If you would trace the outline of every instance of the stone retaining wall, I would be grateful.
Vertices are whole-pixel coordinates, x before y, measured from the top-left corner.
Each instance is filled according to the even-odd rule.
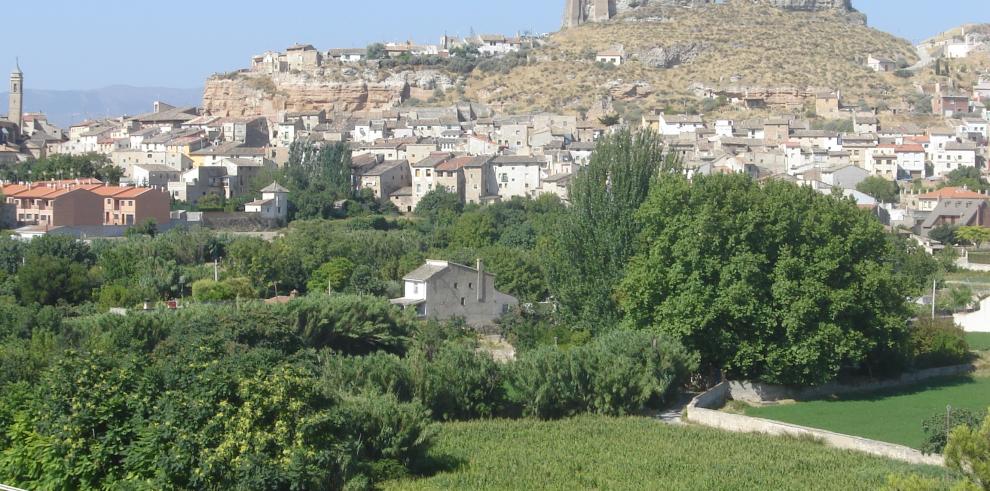
[[[689,422],[722,430],[740,433],[758,433],[779,436],[810,437],[821,440],[826,444],[835,448],[852,450],[918,465],[944,466],[944,457],[935,455],[926,455],[909,447],[811,428],[741,415],[723,412],[715,409],[722,407],[731,396],[730,383],[723,382],[710,390],[694,398],[686,409],[686,418]]]
[[[957,365],[959,366],[943,367],[906,373],[895,379],[881,380],[871,380],[860,383],[852,384],[831,383],[816,387],[799,388],[751,382],[728,382],[731,399],[748,403],[761,404],[777,402],[783,400],[812,400],[834,395],[868,392],[909,386],[927,380],[936,378],[956,376],[970,373],[976,369],[973,365]]]

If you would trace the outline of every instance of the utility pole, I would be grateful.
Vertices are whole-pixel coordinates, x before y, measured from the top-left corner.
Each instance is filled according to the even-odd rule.
[[[219,282],[218,260],[218,259],[214,259],[214,280],[215,282]]]
[[[936,293],[937,279],[933,279],[932,300],[932,319],[934,322],[936,315]]]

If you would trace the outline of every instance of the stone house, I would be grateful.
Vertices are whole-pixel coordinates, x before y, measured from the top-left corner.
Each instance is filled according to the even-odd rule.
[[[854,115],[853,122],[855,134],[876,134],[880,128],[879,119],[873,115]]]
[[[404,297],[392,299],[392,303],[405,309],[414,310],[419,318],[445,320],[462,317],[471,327],[480,328],[493,326],[498,319],[520,303],[515,297],[502,293],[495,288],[495,276],[485,271],[482,263],[479,259],[476,269],[447,261],[427,260],[424,265],[404,276]]]
[[[361,170],[355,173],[355,179],[357,183],[357,189],[371,189],[374,197],[380,200],[389,198],[393,192],[411,185],[410,167],[407,160],[385,160],[377,164]]]
[[[223,121],[223,128],[222,132],[224,141],[229,142],[237,143],[249,146],[260,146],[268,143],[269,135],[267,119],[260,117],[230,117]]]
[[[312,131],[319,125],[326,123],[326,112],[323,110],[315,110],[311,111],[286,112],[285,117],[285,122],[301,122],[303,128],[307,131]]]
[[[499,190],[491,163],[494,158],[493,156],[475,156],[461,168],[464,176],[464,199],[466,203],[473,204],[485,204],[495,202],[499,200]]]
[[[465,185],[464,166],[472,162],[475,157],[465,156],[453,158],[441,163],[435,168],[436,172],[436,183],[437,187],[443,187],[449,192],[457,194],[461,202],[464,202],[466,194]]]
[[[288,70],[292,71],[294,70],[303,71],[315,69],[322,65],[322,54],[311,45],[307,44],[297,44],[287,48],[285,56]]]
[[[447,153],[437,153],[412,165],[412,171],[411,182],[412,180],[413,200],[412,207],[415,208],[421,198],[436,188],[437,180],[436,167],[453,156]]]

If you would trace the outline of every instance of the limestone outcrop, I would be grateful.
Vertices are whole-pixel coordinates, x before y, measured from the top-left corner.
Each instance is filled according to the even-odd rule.
[[[324,110],[328,112],[351,112],[392,108],[400,103],[409,91],[409,86],[404,82],[396,83],[341,82],[310,79],[286,80],[275,76],[270,82],[256,78],[213,78],[207,81],[204,93],[203,108],[206,113],[218,116],[263,116],[276,119],[286,111]]]

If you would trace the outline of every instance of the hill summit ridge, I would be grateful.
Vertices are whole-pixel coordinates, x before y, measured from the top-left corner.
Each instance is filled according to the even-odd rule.
[[[563,21],[563,28],[575,27],[590,22],[605,22],[621,14],[646,7],[701,7],[712,4],[725,3],[717,0],[566,0]],[[788,10],[812,12],[825,11],[837,11],[847,13],[856,12],[851,0],[725,0],[729,1],[746,1],[752,3],[764,3],[768,6]]]

